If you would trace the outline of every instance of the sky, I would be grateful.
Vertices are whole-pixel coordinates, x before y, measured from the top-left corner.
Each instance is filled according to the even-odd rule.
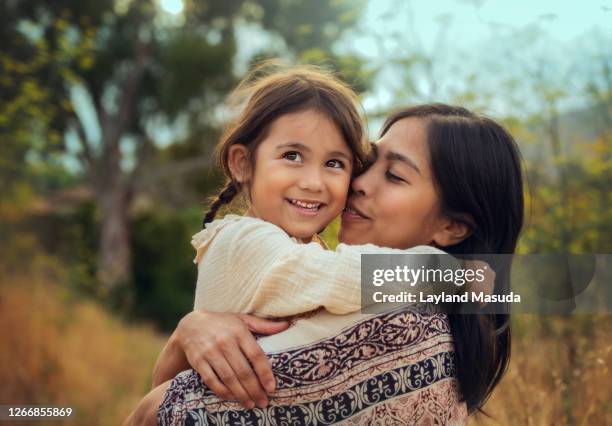
[[[477,43],[491,34],[491,24],[501,28],[515,28],[543,21],[551,36],[561,42],[568,42],[595,26],[608,29],[612,28],[612,1],[596,0],[579,1],[527,0],[474,0],[438,0],[434,1],[420,0],[409,1],[387,0],[370,0],[364,15],[364,26],[375,29],[383,26],[390,30],[401,30],[409,22],[406,17],[408,11],[412,10],[413,17],[412,21],[419,35],[425,40],[433,40],[436,34],[439,18],[444,15],[452,15],[453,19],[451,23],[453,33],[457,38],[453,41],[463,44]]]
[[[529,86],[525,84],[514,93],[517,99],[499,96],[501,85],[513,78],[523,80],[540,64],[547,74],[547,78],[567,91],[561,106],[567,110],[579,105],[578,93],[585,86],[579,74],[587,72],[587,64],[595,53],[608,55],[608,63],[612,62],[612,0],[568,1],[534,0],[440,0],[432,1],[370,0],[363,15],[357,35],[344,40],[341,47],[363,56],[381,71],[373,92],[364,102],[367,111],[383,109],[390,103],[398,102],[397,93],[405,83],[391,64],[393,58],[404,57],[418,51],[434,59],[433,79],[438,89],[432,94],[431,83],[418,70],[410,75],[414,83],[426,96],[416,99],[408,97],[399,102],[439,100],[449,102],[453,94],[465,91],[467,83],[491,93],[489,103],[493,113],[504,114],[520,105],[530,109]],[[468,82],[471,75],[478,81]],[[532,102],[533,109],[540,108]]]
[[[392,104],[435,100],[451,102],[466,91],[467,85],[479,93],[489,92],[487,101],[494,115],[502,115],[525,105],[525,114],[542,107],[524,99],[530,97],[528,85],[524,84],[509,96],[502,96],[499,87],[513,79],[522,79],[528,72],[533,74],[535,65],[542,64],[548,74],[546,78],[564,87],[568,93],[563,99],[561,107],[567,109],[579,107],[578,93],[583,90],[584,82],[575,74],[586,73],[586,66],[580,64],[591,61],[589,50],[598,50],[609,55],[612,62],[612,0],[561,1],[543,0],[369,0],[356,30],[348,33],[335,47],[337,51],[349,51],[364,58],[370,68],[378,70],[378,76],[372,91],[363,100],[368,113],[385,110]],[[411,82],[421,91],[421,97],[397,95],[407,87],[401,69],[392,65],[393,59],[406,57],[417,51],[435,59],[435,68],[427,81],[422,69],[410,74]],[[243,27],[238,30],[239,49],[237,74],[243,73],[249,56],[275,41],[253,28]],[[608,43],[609,47],[598,47],[595,32]],[[431,91],[432,81],[436,86],[437,92]],[[181,0],[162,0],[166,2],[176,2]]]

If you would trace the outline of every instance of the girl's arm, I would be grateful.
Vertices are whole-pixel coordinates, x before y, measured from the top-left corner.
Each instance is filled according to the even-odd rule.
[[[185,354],[182,350],[177,340],[176,331],[175,330],[162,350],[158,357],[153,370],[152,381],[152,388],[155,388],[165,381],[169,380],[182,371],[191,368]]]
[[[430,246],[420,246],[404,250],[384,248],[369,244],[352,246],[340,244],[335,251],[326,251],[316,243],[304,244],[297,243],[275,225],[254,218],[243,218],[242,222],[218,234],[215,249],[222,253],[226,266],[226,279],[208,283],[207,287],[202,289],[202,294],[207,295],[209,303],[207,309],[244,312],[260,316],[281,317],[307,312],[322,306],[333,314],[344,314],[361,310],[361,254],[445,254],[449,257],[445,252]],[[418,269],[422,263],[423,257],[413,256],[413,269]],[[204,266],[199,273],[207,274]]]

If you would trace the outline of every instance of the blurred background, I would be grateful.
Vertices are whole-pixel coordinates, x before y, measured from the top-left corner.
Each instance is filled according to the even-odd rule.
[[[456,0],[426,1],[362,0],[0,0],[0,298],[0,403],[58,404],[76,408],[80,425],[118,425],[148,390],[154,361],[177,321],[192,308],[196,274],[190,237],[199,230],[208,199],[222,183],[211,154],[228,113],[222,101],[252,65],[265,58],[282,58],[291,63],[313,63],[332,68],[360,93],[373,140],[385,116],[397,106],[433,101],[461,104],[501,120],[515,136],[523,152],[527,183],[527,224],[520,242],[520,253],[612,253],[612,3],[602,0],[576,2]],[[472,417],[473,424],[612,424],[612,323],[609,316],[519,316],[514,317],[513,355],[509,371],[485,408],[489,416]],[[324,235],[334,245],[336,223]]]

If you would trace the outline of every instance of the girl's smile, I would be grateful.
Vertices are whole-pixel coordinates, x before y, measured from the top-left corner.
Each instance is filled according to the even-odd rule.
[[[325,207],[324,203],[315,200],[293,199],[287,199],[287,203],[288,202],[301,214],[308,216],[314,216],[318,214],[321,208]]]

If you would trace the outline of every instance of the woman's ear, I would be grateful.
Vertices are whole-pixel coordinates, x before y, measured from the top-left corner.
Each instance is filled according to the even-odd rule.
[[[233,179],[242,184],[248,181],[250,177],[250,164],[248,156],[248,151],[245,145],[239,144],[234,144],[229,148],[228,157],[228,163]]]
[[[443,218],[438,226],[437,230],[432,237],[433,242],[439,247],[451,246],[459,243],[471,235],[472,231],[470,227],[465,222],[465,221],[472,222],[471,217],[467,214],[464,222],[459,220],[448,217]]]

